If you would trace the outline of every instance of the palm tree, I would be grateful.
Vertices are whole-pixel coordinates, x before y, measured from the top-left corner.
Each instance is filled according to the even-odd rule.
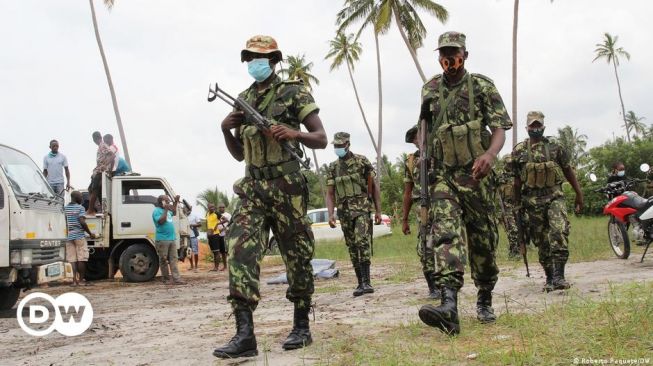
[[[96,39],[102,60],[109,88],[119,133],[124,153],[124,157],[128,164],[133,168],[130,158],[127,146],[126,138],[117,102],[116,94],[114,88],[108,64],[101,40],[99,32],[93,0],[89,0],[91,11],[93,25]],[[104,4],[109,10],[113,7],[115,0],[103,0]]]
[[[309,73],[313,66],[313,63],[311,62],[306,63],[305,55],[299,55],[295,56],[288,56],[285,61],[288,65],[288,68],[282,68],[279,72],[282,76],[286,76],[287,79],[292,80],[299,80],[303,81],[306,86],[310,89],[312,89],[312,84],[319,85],[319,80],[313,74]]]
[[[645,117],[638,117],[633,111],[629,111],[626,115],[626,124],[624,125],[629,135],[632,130],[635,135],[639,135],[644,136],[647,132],[647,125],[640,121],[645,120]]]
[[[616,44],[618,40],[618,36],[613,36],[606,32],[604,35],[605,37],[603,43],[596,44],[596,48],[595,50],[596,56],[593,61],[593,62],[598,59],[605,58],[608,64],[612,63],[613,65],[618,88],[619,97],[622,111],[622,115],[624,122],[624,126],[627,126],[626,115],[621,89],[619,77],[618,78],[617,66],[619,66],[619,57],[622,56],[629,60],[631,55],[621,47],[617,48]],[[627,138],[630,143],[630,135],[627,128]]]
[[[519,7],[519,0],[514,0],[513,19],[512,52],[512,120],[513,124],[512,131],[512,144],[513,149],[517,143],[518,135],[518,131],[517,126],[518,126],[517,103],[517,38]]]
[[[325,57],[325,59],[333,58],[333,61],[330,67],[330,72],[338,68],[344,63],[347,65],[348,72],[363,121],[367,130],[374,148],[377,153],[378,153],[377,145],[367,120],[358,92],[353,76],[354,63],[357,62],[362,51],[360,43],[355,39],[353,34],[346,35],[342,32],[338,32],[333,40],[330,41],[330,48],[329,52]]]
[[[576,168],[582,164],[584,159],[587,155],[586,149],[587,145],[587,135],[578,133],[578,129],[572,129],[568,124],[562,128],[558,130],[558,141],[564,150],[569,153],[571,165]]]
[[[418,59],[416,50],[423,46],[423,41],[427,33],[426,29],[418,13],[418,9],[423,10],[435,17],[442,23],[446,22],[448,18],[448,11],[442,6],[430,0],[349,0],[345,2],[346,7],[337,15],[345,28],[350,21],[358,21],[373,14],[373,18],[369,20],[374,26],[375,34],[385,34],[391,26],[393,19],[396,24],[402,38],[414,62],[418,72],[423,82],[427,80]]]
[[[226,207],[230,206],[230,200],[226,193],[219,191],[216,186],[215,189],[207,188],[197,195],[196,200],[196,204],[202,207],[206,211],[208,211],[208,205],[212,204],[216,206],[220,203],[224,203]]]
[[[337,19],[336,24],[339,25],[338,32],[342,32],[355,22],[362,20],[362,24],[357,34],[356,38],[358,38],[364,29],[371,24],[373,25],[378,13],[379,9],[374,0],[345,0],[345,7],[337,15]],[[382,84],[382,78],[380,54],[379,41],[379,32],[374,25],[373,32],[375,44],[377,71],[378,107],[378,115],[377,144],[376,148],[377,154],[377,169],[381,169],[383,165],[382,154],[382,114],[383,105]],[[380,174],[377,174],[376,181],[377,187],[380,187]]]

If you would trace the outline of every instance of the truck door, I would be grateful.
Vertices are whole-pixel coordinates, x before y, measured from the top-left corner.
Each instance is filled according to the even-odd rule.
[[[157,199],[161,195],[166,195],[171,196],[162,181],[155,179],[118,179],[114,178],[113,183],[112,216],[115,238],[128,237],[139,237],[148,236],[153,242],[154,238],[155,228],[152,215]],[[173,218],[175,227],[179,229],[179,219],[177,214]],[[177,246],[179,243],[179,233],[177,229]]]
[[[8,196],[8,191],[4,185],[2,181],[0,181],[0,268],[9,266],[9,219]]]

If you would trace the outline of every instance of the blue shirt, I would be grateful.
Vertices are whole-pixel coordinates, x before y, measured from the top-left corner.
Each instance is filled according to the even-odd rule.
[[[65,212],[67,224],[68,236],[68,240],[76,240],[83,239],[85,236],[84,231],[81,225],[79,218],[85,216],[85,210],[83,206],[79,204],[72,202],[65,206]]]
[[[156,207],[153,212],[152,216],[153,220],[156,230],[155,241],[173,241],[176,239],[175,228],[173,222],[173,216],[171,211],[167,211],[167,219],[163,224],[159,224],[159,220],[163,214],[165,210],[160,207]]]

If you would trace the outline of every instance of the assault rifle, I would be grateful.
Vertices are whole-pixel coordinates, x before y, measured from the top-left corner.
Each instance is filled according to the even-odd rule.
[[[420,135],[419,142],[420,160],[419,164],[420,194],[420,225],[419,232],[423,252],[425,255],[428,243],[428,236],[430,228],[429,217],[430,200],[429,189],[429,169],[430,155],[428,149],[428,120],[431,116],[430,107],[431,99],[427,99],[422,104],[420,114],[420,122],[419,131]]]
[[[235,98],[230,95],[223,90],[219,88],[217,82],[215,85],[215,90],[210,84],[209,88],[208,101],[211,102],[218,98],[222,100],[232,107],[244,113],[247,121],[252,123],[257,129],[264,133],[269,133],[272,124],[253,107],[243,99],[239,97]],[[287,140],[282,140],[278,142],[284,150],[288,153],[306,169],[310,169],[310,158],[302,159],[302,152],[299,148],[293,147]]]
[[[528,240],[523,224],[522,219],[523,216],[521,210],[515,216],[515,220],[518,231],[519,249],[521,255],[522,255],[523,259],[526,269],[526,276],[530,278],[529,266],[528,264],[526,244]]]

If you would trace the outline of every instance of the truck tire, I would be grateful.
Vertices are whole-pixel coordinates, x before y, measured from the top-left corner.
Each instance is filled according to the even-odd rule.
[[[109,268],[107,259],[90,259],[87,263],[87,267],[85,275],[85,279],[88,281],[93,281],[105,279],[109,278]]]
[[[144,282],[152,280],[155,276],[159,268],[159,261],[158,256],[154,249],[150,245],[144,244],[133,244],[123,251],[119,260],[119,265],[123,278],[128,282]]]
[[[20,289],[15,287],[12,285],[7,287],[0,287],[0,310],[8,310],[12,308],[16,303],[16,302],[19,297],[20,293]]]

